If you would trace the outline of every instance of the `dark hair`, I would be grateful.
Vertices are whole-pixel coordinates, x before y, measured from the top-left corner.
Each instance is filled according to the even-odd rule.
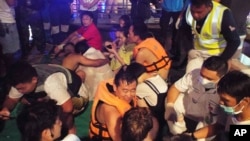
[[[222,94],[225,93],[235,98],[236,98],[237,102],[239,102],[245,97],[250,97],[250,77],[242,72],[238,71],[230,71],[232,72],[228,72],[224,77],[222,77],[218,83],[218,87],[217,90],[218,94]]]
[[[139,36],[141,40],[142,39],[143,40],[147,38],[148,37],[149,37],[148,27],[147,26],[144,22],[135,22],[137,23],[133,23],[132,27],[133,25],[133,30],[134,34]]]
[[[228,65],[227,61],[226,61],[220,57],[218,56],[212,56],[208,58],[203,62],[202,68],[203,67],[207,69],[212,71],[216,71],[219,77],[221,77],[227,73],[228,71]]]
[[[93,13],[89,11],[85,11],[81,13],[80,16],[81,25],[83,25],[82,20],[83,16],[85,15],[89,16],[93,21],[94,18]]]
[[[133,74],[137,79],[145,72],[147,72],[146,67],[139,63],[135,62],[131,63],[131,64],[127,66],[127,70],[131,72],[133,72]]]
[[[212,0],[190,0],[190,4],[193,6],[199,7],[203,5],[210,6],[212,5]]]
[[[133,73],[135,73],[127,69],[127,66],[122,66],[115,76],[114,80],[114,84],[117,86],[121,85],[120,84],[120,82],[125,81],[129,84],[134,83],[132,82],[137,82],[137,79]]]
[[[93,13],[89,11],[85,11],[80,14],[81,20],[85,14],[86,15],[90,17],[92,20],[94,18]]]
[[[75,45],[74,49],[76,53],[84,54],[90,47],[85,40],[79,42]]]
[[[17,118],[17,126],[20,132],[22,137],[22,141],[40,141],[41,139],[41,135],[43,130],[48,129],[52,129],[54,124],[55,124],[56,120],[59,116],[59,108],[54,100],[47,100],[49,101],[38,102],[34,104],[30,105],[26,105],[18,115]]]
[[[9,68],[7,75],[7,77],[6,77],[8,82],[11,86],[15,86],[21,83],[31,82],[31,81],[33,77],[37,77],[38,75],[35,68],[33,67],[32,66],[32,65],[27,62],[23,61],[19,61],[15,63]]]
[[[129,28],[123,27],[121,27],[116,30],[117,31],[122,32],[125,37],[127,38],[128,36]]]
[[[153,117],[149,109],[150,108],[144,107],[134,107],[136,108],[132,108],[126,112],[122,120],[122,126],[121,130],[122,134],[122,141],[142,141],[146,138],[148,133],[153,127],[153,122],[152,117]]]
[[[131,24],[131,20],[129,16],[130,15],[123,15],[121,16],[120,16],[119,20],[123,20],[125,22],[124,26],[125,28],[129,28],[129,27]]]

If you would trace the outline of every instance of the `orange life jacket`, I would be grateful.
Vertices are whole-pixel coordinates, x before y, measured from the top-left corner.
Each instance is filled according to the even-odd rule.
[[[169,69],[171,65],[171,61],[166,52],[162,46],[156,39],[152,38],[147,38],[134,48],[133,53],[135,59],[137,54],[141,48],[146,48],[148,49],[157,57],[158,61],[151,63],[153,64],[147,64],[146,62],[143,64],[146,68],[148,73],[149,72],[157,71],[163,68],[167,70],[169,70]]]
[[[116,107],[117,111],[118,110],[122,118],[126,111],[128,111],[131,107],[131,105],[127,102],[123,100],[120,99],[109,91],[107,87],[107,84],[113,85],[113,79],[111,79],[109,80],[100,82],[98,87],[96,93],[93,103],[91,111],[91,120],[90,124],[89,133],[91,139],[95,138],[103,140],[112,140],[108,132],[108,130],[105,124],[103,124],[97,121],[96,116],[96,109],[98,105],[98,103],[103,102],[109,105]],[[136,106],[136,99],[133,100],[134,105],[132,106]]]

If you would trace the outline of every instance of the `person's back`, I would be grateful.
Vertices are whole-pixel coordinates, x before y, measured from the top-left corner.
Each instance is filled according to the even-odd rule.
[[[171,60],[166,52],[162,46],[155,38],[151,37],[149,37],[146,24],[139,22],[141,23],[136,23],[131,26],[130,27],[128,36],[131,41],[132,42],[136,43],[136,46],[134,47],[133,54],[135,61],[145,66],[147,70],[147,72],[156,72],[165,80],[167,80],[168,74],[171,64]]]

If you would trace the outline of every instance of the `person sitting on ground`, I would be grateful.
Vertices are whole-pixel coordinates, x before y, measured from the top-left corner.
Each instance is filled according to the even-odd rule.
[[[103,59],[92,59],[88,58],[83,55],[90,47],[87,45],[86,41],[81,41],[76,44],[75,47],[69,46],[65,46],[64,51],[67,56],[63,58],[62,62],[62,66],[72,71],[76,71],[76,73],[80,76],[84,83],[85,79],[85,77],[86,75],[84,71],[76,68],[80,67],[78,66],[81,65],[87,67],[99,67],[104,65],[108,63],[109,61],[109,60],[105,58]]]
[[[109,64],[108,63],[109,61],[104,55],[101,51],[97,50],[96,49],[89,46],[86,41],[79,41],[74,47],[70,45],[65,45],[63,50],[60,51],[57,56],[65,56],[62,60],[62,65],[66,68],[73,70],[84,80],[84,86],[86,86],[88,93],[89,100],[93,100],[95,92],[100,81],[111,78],[113,78],[114,74]],[[85,61],[82,61],[80,65],[79,63],[79,58],[81,58],[83,57]],[[73,55],[68,56],[68,54],[72,54],[73,52]],[[80,55],[77,54],[82,54]]]
[[[115,40],[112,42],[106,41],[104,44],[106,48],[110,53],[110,55],[108,56],[112,57],[110,64],[112,70],[116,73],[120,69],[122,65],[129,65],[131,61],[133,54],[133,49],[135,45],[136,44],[130,43],[128,42],[127,37],[128,33],[128,29],[124,28],[121,28],[117,30],[115,34],[116,34],[116,40]]]
[[[91,111],[91,117],[89,133],[91,140],[108,140],[121,141],[121,130],[122,118],[125,112],[131,108],[136,106],[136,90],[137,82],[136,78],[133,74],[133,72],[127,71],[125,67],[120,69],[116,75],[114,79],[105,80],[99,83],[98,89],[97,89],[93,103]]]
[[[9,119],[10,113],[15,107],[21,99],[26,104],[32,104],[48,99],[52,99],[56,101],[58,105],[62,108],[62,116],[63,126],[69,135],[71,133],[76,134],[76,129],[74,123],[74,112],[81,112],[85,107],[88,102],[88,99],[86,95],[86,90],[80,78],[78,77],[74,77],[69,70],[61,66],[54,64],[40,64],[32,65],[26,62],[21,61],[12,65],[8,72],[7,76],[8,82],[11,87],[8,94],[5,99],[2,106],[0,113],[0,118],[5,120]]]
[[[60,115],[60,106],[56,105],[56,101],[52,100],[50,100],[46,101],[38,102],[33,105],[24,106],[20,113],[18,114],[17,119],[17,126],[21,134],[21,140],[24,141],[53,141],[61,137],[62,121]],[[63,137],[62,141],[80,141],[80,139],[74,134],[68,134],[64,139]]]
[[[123,118],[122,120],[122,124],[121,131],[122,141],[142,141],[151,140],[150,137],[150,133],[153,127],[153,116],[150,110],[146,107],[134,107],[136,108],[132,108],[125,113]]]
[[[94,23],[93,22],[93,16],[91,12],[85,12],[81,15],[81,19],[82,25],[79,29],[72,33],[59,45],[55,47],[54,52],[57,53],[63,48],[65,44],[69,43],[73,46],[80,41],[85,40],[86,40],[89,45],[90,46],[96,49],[101,50],[102,48],[102,38],[100,33],[98,29]]]
[[[146,68],[148,73],[149,72],[156,72],[165,80],[167,80],[169,71],[171,64],[171,60],[166,52],[162,46],[155,38],[147,36],[149,35],[147,25],[143,22],[137,22],[130,26],[129,31],[128,37],[130,41],[136,44],[133,51],[133,56],[136,62],[143,64]]]
[[[222,122],[217,122],[214,124],[206,126],[191,133],[185,134],[192,138],[196,140],[202,138],[204,138],[219,134],[218,139],[220,141],[228,141],[229,139],[229,129],[230,125],[250,125],[250,93],[249,95],[250,87],[250,78],[248,75],[236,70],[234,71],[228,72],[218,83],[217,91],[220,97],[220,99],[219,103],[221,107],[227,115],[226,119],[219,121],[224,121]]]
[[[146,67],[141,64],[134,62],[129,65],[128,65],[127,69],[133,72],[137,79],[138,83],[137,87],[136,88],[137,103],[139,107],[148,107],[151,111],[153,115],[156,119],[156,121],[154,120],[152,121],[157,122],[155,125],[159,125],[159,130],[158,134],[156,130],[151,130],[156,132],[157,134],[157,139],[155,139],[161,141],[163,128],[165,126],[164,111],[165,98],[167,93],[168,87],[167,83],[161,78],[159,74],[155,73],[149,73],[146,71]]]
[[[197,128],[203,127],[206,125],[215,123],[218,117],[221,113],[219,105],[219,96],[216,90],[216,85],[221,78],[228,72],[228,63],[219,56],[212,56],[206,59],[200,69],[196,69],[186,74],[181,78],[174,83],[170,88],[167,94],[165,105],[165,118],[169,127],[169,130],[173,135],[180,134],[187,130],[186,123],[184,117],[189,119],[198,123]]]

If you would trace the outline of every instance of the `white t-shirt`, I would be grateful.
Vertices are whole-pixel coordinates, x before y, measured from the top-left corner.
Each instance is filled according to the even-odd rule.
[[[62,138],[64,139],[60,141],[81,141],[78,136],[77,136],[74,134],[69,134],[64,138]]]
[[[157,96],[153,90],[145,83],[141,83],[137,85],[136,90],[136,95],[140,98],[144,98],[151,106],[155,106],[157,103]],[[148,79],[147,80],[151,82],[159,92],[160,93],[166,93],[168,88],[168,86],[166,82],[158,75],[155,76]]]
[[[250,125],[250,119],[245,121],[238,121],[233,115],[229,115],[231,116],[228,116],[226,124],[225,131],[229,132],[230,126],[231,125]]]
[[[44,84],[36,89],[36,92],[39,92],[44,90],[47,94],[48,97],[57,101],[57,105],[61,105],[71,98],[71,97],[68,91],[67,90],[67,82],[66,77],[63,73],[59,72],[51,74],[45,81]],[[9,93],[9,97],[12,98],[20,98],[24,95],[19,92],[18,92],[16,88],[12,87]],[[85,84],[82,84],[78,93],[80,95],[86,97],[86,89],[84,85]]]
[[[85,5],[80,4],[80,10],[89,11],[96,11],[98,7],[98,1],[94,6],[89,9],[85,7],[83,6]],[[84,3],[91,3],[95,0],[80,0],[80,1],[84,1]],[[80,2],[80,3],[81,3],[82,2]]]
[[[199,121],[204,120],[208,120],[207,118],[211,118],[209,120],[212,120],[213,124],[217,119],[217,116],[221,113],[221,109],[219,105],[219,101],[220,99],[218,94],[217,93],[216,88],[212,89],[206,91],[204,87],[201,83],[200,69],[196,69],[186,74],[181,78],[179,80],[175,82],[175,86],[180,92],[184,94],[184,97],[181,102],[182,103],[184,108],[183,111],[185,111],[185,116],[190,117],[194,120]]]
[[[0,0],[0,19],[2,23],[14,23],[16,22],[14,16],[15,18],[14,14],[15,16],[14,8],[9,6],[8,5],[6,1],[7,0]]]

